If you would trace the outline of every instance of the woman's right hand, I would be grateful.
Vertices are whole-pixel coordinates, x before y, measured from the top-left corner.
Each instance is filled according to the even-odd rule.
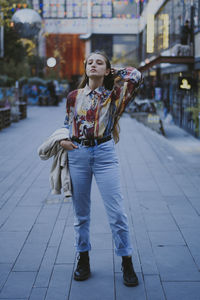
[[[78,146],[76,146],[76,145],[71,142],[73,141],[67,140],[62,140],[61,139],[60,144],[64,149],[68,150],[72,150],[78,148]]]

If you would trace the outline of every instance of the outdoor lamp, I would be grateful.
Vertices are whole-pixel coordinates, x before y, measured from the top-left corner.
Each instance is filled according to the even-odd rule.
[[[56,66],[56,59],[53,57],[51,57],[47,59],[47,66],[51,68],[52,68]]]
[[[42,25],[42,20],[39,14],[35,11],[34,10],[25,8],[26,9],[21,9],[15,12],[15,13],[12,18],[12,22],[14,22],[14,26],[15,30],[19,33],[20,37],[30,39],[38,35]]]

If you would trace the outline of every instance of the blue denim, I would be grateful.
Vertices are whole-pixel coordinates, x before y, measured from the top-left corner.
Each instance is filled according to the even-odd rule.
[[[118,159],[116,153],[114,141],[111,140],[104,143],[90,147],[84,146],[74,142],[79,147],[68,152],[68,159],[70,174],[72,182],[72,196],[75,218],[75,222],[74,224],[76,236],[76,247],[78,252],[82,252],[91,250],[89,231],[90,222],[91,190],[92,177],[94,176],[102,197],[107,214],[116,248],[116,254],[120,256],[132,255],[132,250],[129,233],[127,217],[124,210],[123,199],[121,192],[120,181],[120,173]]]

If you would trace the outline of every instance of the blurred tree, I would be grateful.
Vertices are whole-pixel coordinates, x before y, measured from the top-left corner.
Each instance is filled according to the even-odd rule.
[[[40,58],[35,55],[35,48],[36,46],[34,40],[22,39],[14,29],[14,25],[11,20],[13,15],[17,9],[29,7],[27,5],[27,1],[23,0],[0,0],[0,8],[4,16],[3,21],[0,16],[0,24],[4,26],[4,57],[0,61],[0,74],[6,75],[15,79],[16,80],[23,76],[29,77],[30,76],[35,76],[35,72],[36,66],[39,66],[39,75],[42,75],[43,66],[43,62]]]

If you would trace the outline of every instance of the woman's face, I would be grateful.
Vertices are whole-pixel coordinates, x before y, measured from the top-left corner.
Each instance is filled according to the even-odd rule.
[[[86,75],[90,78],[94,78],[92,79],[99,78],[104,78],[104,76],[106,76],[110,73],[110,69],[107,69],[105,58],[100,54],[99,54],[93,53],[95,54],[91,54],[87,60],[86,69]]]

